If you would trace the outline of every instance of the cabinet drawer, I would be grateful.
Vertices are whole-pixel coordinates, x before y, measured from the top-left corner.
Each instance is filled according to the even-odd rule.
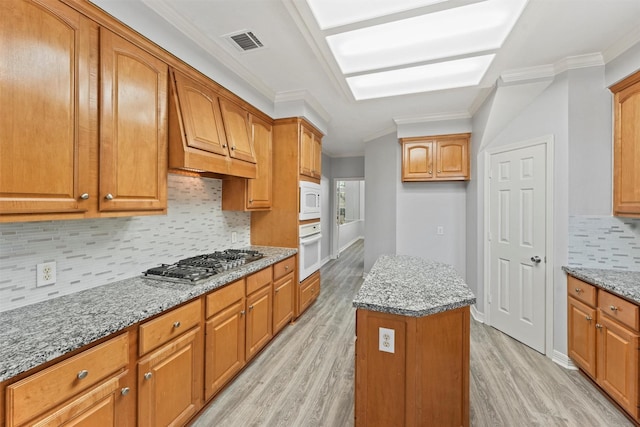
[[[639,317],[639,307],[632,303],[600,289],[598,297],[598,307],[601,312],[636,331],[640,330]]]
[[[199,299],[183,306],[175,309],[155,319],[145,323],[139,327],[139,353],[142,355],[164,344],[200,323],[201,317],[201,300]]]
[[[272,278],[272,267],[271,266],[251,275],[246,278],[246,294],[249,295],[262,287],[267,285],[271,282]]]
[[[244,283],[244,279],[242,279],[213,292],[206,297],[206,318],[210,318],[221,310],[226,308],[235,302],[244,298],[245,292]]]
[[[111,340],[83,352],[7,387],[6,394],[8,427],[20,425],[43,413],[64,401],[96,384],[111,374],[128,365],[128,334],[125,333]]]
[[[276,280],[282,277],[291,272],[295,271],[295,256],[286,259],[275,264],[273,268],[273,279]]]
[[[567,287],[567,294],[593,307],[597,306],[596,305],[596,294],[597,288],[594,286],[586,283],[572,276],[568,276]]]

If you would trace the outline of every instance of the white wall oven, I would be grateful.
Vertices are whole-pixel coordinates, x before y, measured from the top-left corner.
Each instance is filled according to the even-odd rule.
[[[299,219],[302,220],[319,219],[321,210],[321,188],[320,184],[306,181],[300,181],[300,200]]]
[[[320,222],[315,222],[313,223],[304,224],[299,226],[299,281],[301,282],[321,267],[321,231]]]

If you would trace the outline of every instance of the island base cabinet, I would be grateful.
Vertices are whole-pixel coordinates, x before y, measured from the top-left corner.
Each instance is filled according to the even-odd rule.
[[[358,309],[356,316],[356,363],[355,426],[469,426],[469,306],[423,317],[410,317]]]

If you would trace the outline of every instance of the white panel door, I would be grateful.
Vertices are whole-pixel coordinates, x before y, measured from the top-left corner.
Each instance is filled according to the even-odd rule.
[[[545,332],[546,222],[546,145],[536,145],[498,153],[491,155],[490,184],[490,290],[489,307],[492,326],[540,352],[545,352]]]

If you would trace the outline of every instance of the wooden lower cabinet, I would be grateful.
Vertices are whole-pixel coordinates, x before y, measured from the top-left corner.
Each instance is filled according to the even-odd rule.
[[[639,376],[640,354],[640,342],[639,307],[602,289],[598,289],[575,278],[568,277],[568,347],[569,355],[573,362],[637,422],[640,422],[640,380]]]
[[[316,300],[320,293],[320,286],[321,282],[320,271],[317,271],[301,282],[299,286],[298,307],[298,316],[301,314]]]
[[[154,426],[183,425],[200,409],[203,403],[203,384],[202,361],[203,355],[201,331],[201,327],[196,327],[146,356],[138,362],[138,426]]]
[[[358,309],[356,313],[355,410],[355,426],[403,426],[469,426],[469,351],[470,331],[469,306],[423,317],[410,317]],[[384,329],[393,331],[394,337],[392,346],[385,346],[386,350],[381,350],[381,335],[390,333]]]
[[[273,316],[273,323],[274,335],[286,326],[293,319],[294,305],[294,296],[295,278],[294,271],[292,271],[280,279],[274,281]]]
[[[270,341],[273,336],[272,309],[272,284],[270,281],[269,285],[263,287],[249,295],[246,300],[247,313],[246,318],[246,360],[249,361]]]

